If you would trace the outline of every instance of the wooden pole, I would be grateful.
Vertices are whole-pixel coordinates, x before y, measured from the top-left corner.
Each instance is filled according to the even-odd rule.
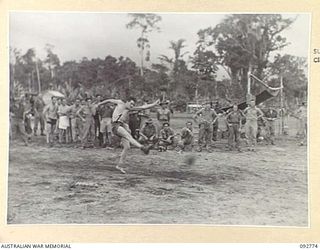
[[[140,58],[141,60],[140,65],[141,63],[140,68],[140,75],[143,76],[143,70],[144,64],[143,66],[144,62],[144,60],[143,56],[144,58],[143,47],[140,52]]]
[[[38,86],[38,90],[40,94],[41,91],[41,85],[40,76],[38,64],[38,62],[36,59],[36,70],[37,74]]]
[[[281,87],[280,94],[280,107],[281,113],[280,120],[281,118],[280,123],[280,134],[283,135],[284,133],[284,116],[283,105],[284,107],[283,102],[283,78],[281,75],[280,80]]]
[[[198,82],[196,85],[195,94],[196,103],[198,106]]]
[[[28,82],[29,92],[31,92],[32,88],[33,81],[32,80],[33,76],[32,78],[33,72],[33,70],[30,74],[29,72],[29,81]]]
[[[140,68],[140,75],[143,76],[144,59],[144,48],[145,44],[144,39],[144,32],[142,29],[141,36],[141,43],[140,58],[141,62],[139,63],[141,63]]]
[[[130,90],[131,88],[131,77],[129,77],[128,80],[128,86]]]
[[[249,68],[247,75],[247,95],[250,96],[251,94],[251,65],[250,63]]]
[[[248,106],[252,98],[251,93],[251,78],[252,66],[250,62],[249,67],[247,74],[247,99],[246,97],[247,101],[246,99]]]

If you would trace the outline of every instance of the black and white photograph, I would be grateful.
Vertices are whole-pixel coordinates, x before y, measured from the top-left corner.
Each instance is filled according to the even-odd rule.
[[[9,139],[7,181],[7,225],[39,224],[106,225],[148,224],[274,227],[309,227],[308,142],[308,96],[311,13],[253,13],[103,12],[10,11],[9,16],[9,80]]]

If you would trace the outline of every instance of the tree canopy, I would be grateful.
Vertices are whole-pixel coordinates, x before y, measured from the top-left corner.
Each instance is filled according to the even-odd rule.
[[[131,58],[123,56],[117,58],[111,55],[102,55],[98,58],[89,59],[84,56],[80,61],[61,61],[53,45],[47,44],[44,48],[47,56],[41,61],[37,56],[37,51],[31,47],[24,54],[16,48],[10,48],[10,81],[11,93],[15,93],[14,88],[24,89],[33,92],[39,91],[38,83],[40,82],[42,90],[48,89],[52,84],[67,95],[71,100],[79,96],[102,94],[107,97],[126,97],[123,95],[134,95],[148,99],[160,97],[176,100],[191,101],[197,99],[215,100],[221,98],[228,100],[241,100],[245,98],[247,75],[250,66],[257,77],[266,81],[272,86],[279,86],[280,79],[283,78],[285,98],[288,105],[306,97],[307,87],[307,67],[306,58],[297,57],[292,55],[286,55],[274,54],[289,43],[281,33],[293,23],[295,19],[287,19],[278,14],[239,14],[229,15],[216,26],[199,30],[195,51],[190,51],[187,41],[182,38],[168,42],[168,54],[160,55],[157,62],[153,61],[148,68],[142,64],[151,46],[147,36],[150,32],[159,31],[160,15],[146,13],[142,14],[129,14],[130,21],[127,25],[127,29],[138,29],[140,33],[137,43],[141,58],[139,67]],[[231,78],[219,79],[218,76],[223,67]],[[254,84],[253,91],[260,91],[258,86]]]

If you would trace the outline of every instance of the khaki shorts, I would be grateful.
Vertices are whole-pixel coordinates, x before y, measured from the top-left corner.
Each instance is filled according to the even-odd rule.
[[[117,136],[120,137],[121,144],[123,147],[130,148],[130,144],[129,140],[124,137],[122,137],[122,136],[118,134],[118,129],[119,127],[123,127],[130,135],[131,133],[131,131],[128,124],[120,122],[116,122],[112,123],[112,133]]]
[[[53,133],[53,131],[56,127],[57,123],[57,119],[53,119],[49,118],[46,122],[46,131],[49,133]]]
[[[128,124],[120,122],[115,122],[113,123],[112,124],[112,131],[114,135],[121,137],[118,133],[118,131],[117,133],[119,127],[123,127],[125,130],[131,134],[131,131]]]
[[[103,133],[107,132],[110,133],[112,132],[112,125],[111,120],[112,122],[111,118],[107,117],[109,118],[103,118],[100,123],[100,132]]]

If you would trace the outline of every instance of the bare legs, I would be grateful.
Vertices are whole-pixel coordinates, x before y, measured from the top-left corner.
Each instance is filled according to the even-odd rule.
[[[121,167],[123,164],[127,155],[128,151],[130,148],[130,144],[131,144],[136,147],[141,149],[142,147],[143,149],[143,145],[136,141],[128,131],[123,127],[119,126],[117,130],[118,135],[121,137],[121,141],[123,148],[122,153],[121,151],[120,159],[116,167],[119,170],[123,173],[125,173],[125,172]]]

